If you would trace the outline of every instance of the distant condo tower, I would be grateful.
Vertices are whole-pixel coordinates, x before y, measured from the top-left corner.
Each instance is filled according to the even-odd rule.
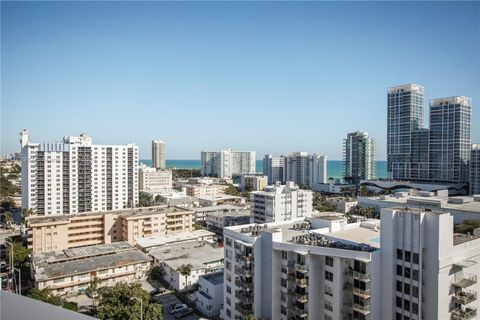
[[[376,170],[375,163],[375,141],[365,132],[354,132],[347,134],[347,137],[344,141],[344,176],[345,180],[357,184],[362,180],[369,180],[374,179]]]
[[[22,160],[22,208],[31,209],[37,214],[44,215],[55,215],[96,211],[116,210],[131,207],[138,206],[138,147],[132,144],[120,145],[94,145],[90,137],[83,134],[79,136],[65,136],[62,142],[35,143],[29,142],[28,130],[21,130],[20,137]]]
[[[166,147],[164,142],[160,140],[153,140],[152,143],[152,167],[158,169],[165,169],[166,167],[166,150],[165,152]]]
[[[475,195],[480,195],[480,144],[472,144],[471,150],[470,165],[470,194]]]
[[[272,185],[279,181],[283,184],[285,181],[284,177],[285,171],[285,156],[275,157],[270,154],[264,155],[263,164],[263,174],[268,176],[268,185]]]
[[[387,105],[387,169],[389,174],[389,178],[405,180],[418,179],[422,179],[422,169],[428,172],[428,162],[417,161],[421,156],[414,151],[420,149],[420,145],[416,148],[412,146],[420,142],[415,138],[423,135],[421,133],[424,127],[424,87],[414,84],[407,84],[394,87],[388,88]],[[428,134],[422,136],[427,139],[423,142],[428,149]]]
[[[201,151],[201,174],[205,176],[215,176],[221,178],[231,178],[232,176],[256,172],[256,151],[248,151],[244,152],[240,151],[234,151],[231,149],[225,149],[217,152]]]
[[[285,173],[284,177],[285,181],[291,181],[300,186],[307,186],[311,188],[315,185],[325,183],[327,182],[327,157],[318,155],[317,154],[309,155],[305,152],[295,152],[285,157]]]

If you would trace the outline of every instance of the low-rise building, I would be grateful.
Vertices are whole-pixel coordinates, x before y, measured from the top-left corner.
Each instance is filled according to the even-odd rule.
[[[243,211],[221,212],[223,211],[211,212],[207,213],[205,222],[207,230],[214,232],[221,240],[223,233],[223,228],[226,227],[232,226],[249,224],[251,219],[250,210],[243,210]]]
[[[125,242],[119,242],[108,244],[90,246],[39,253],[33,253],[32,258],[32,276],[34,280],[36,288],[41,289],[49,287],[54,294],[60,295],[81,293],[88,287],[91,281],[95,278],[99,280],[98,287],[108,286],[112,286],[120,282],[126,282],[130,283],[146,279],[152,260],[149,256]]]
[[[234,204],[238,205],[246,203],[245,202],[245,198],[237,196],[225,195],[220,195],[216,196],[209,196],[199,197],[197,198],[200,205],[201,206],[205,207],[222,205],[227,204]]]
[[[455,224],[467,219],[480,219],[480,196],[463,196],[449,197],[447,190],[441,190],[434,192],[412,190],[408,192],[399,192],[389,195],[383,195],[371,197],[357,197],[359,207],[373,207],[377,212],[384,208],[388,208],[402,206],[426,208],[442,212],[448,212],[452,214],[455,220]]]
[[[148,167],[142,163],[139,168],[139,189],[140,191],[152,189],[172,189],[172,170],[155,169],[157,168]]]
[[[200,276],[198,280],[198,290],[196,293],[197,302],[196,300],[196,308],[205,316],[211,318],[218,316],[223,306],[223,283],[224,275],[223,270],[218,272],[208,274]]]
[[[344,213],[348,213],[349,212],[356,207],[358,202],[354,199],[346,197],[332,197],[326,199],[326,203],[329,205],[335,206],[337,208],[338,212]]]
[[[408,192],[413,190],[417,190],[429,192],[436,192],[440,190],[448,190],[448,195],[453,196],[468,195],[468,183],[451,183],[419,181],[393,180],[380,179],[376,180],[361,180],[360,185],[368,188],[368,189],[377,193],[386,192]]]
[[[137,243],[136,246],[142,250],[147,251],[153,249],[158,249],[170,245],[174,245],[189,242],[202,243],[215,244],[214,239],[215,233],[202,229],[196,230],[169,234],[153,237],[148,237],[137,239]]]
[[[194,211],[195,215],[195,222],[200,224],[205,225],[206,221],[206,216],[208,213],[215,212],[222,212],[224,213],[240,211],[249,210],[249,206],[247,205],[241,205],[225,204],[223,205],[211,206],[205,207],[193,208],[192,210]]]
[[[251,191],[262,191],[268,184],[268,176],[253,174],[245,174],[241,176],[240,187],[242,190]]]
[[[278,184],[265,187],[264,191],[259,191],[251,192],[250,197],[252,203],[251,212],[252,217],[255,222],[259,223],[285,221],[304,217],[308,217],[312,215],[312,202],[313,194],[311,191],[301,189],[292,182],[287,181],[285,185]]]
[[[327,183],[319,183],[312,186],[312,190],[318,192],[335,194],[339,194],[343,193],[348,190],[355,190],[356,186],[355,184],[350,184],[341,182],[340,179],[329,179]]]
[[[168,245],[158,248],[153,248],[148,250],[148,254],[153,257],[155,265],[159,265],[163,269],[164,275],[164,280],[174,289],[178,291],[182,291],[190,289],[198,282],[198,278],[203,275],[221,270],[223,267],[224,256],[223,258],[223,248],[215,247],[208,244],[202,241],[198,242],[189,241],[183,243]],[[183,266],[189,266],[191,267],[189,274],[183,274],[179,269]]]
[[[199,197],[214,197],[223,195],[225,190],[228,187],[224,184],[221,185],[217,184],[193,184],[189,185],[185,185],[186,193],[188,196]]]
[[[60,250],[91,245],[106,244],[125,241],[134,246],[137,239],[145,237],[165,235],[165,234],[193,230],[193,212],[179,207],[160,207],[139,208],[105,212],[95,212],[69,215],[31,216],[26,219],[28,239],[28,246],[34,253]]]

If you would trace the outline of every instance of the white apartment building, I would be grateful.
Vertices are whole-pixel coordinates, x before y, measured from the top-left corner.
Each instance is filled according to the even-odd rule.
[[[380,305],[376,305],[371,302],[380,299],[381,273],[377,272],[380,259],[379,243],[378,220],[347,225],[346,219],[335,215],[326,215],[319,218],[315,217],[257,225],[238,226],[225,228],[224,307],[222,314],[225,319],[245,319],[251,314],[257,319],[276,319],[280,320],[293,319],[380,319]]]
[[[292,181],[301,186],[308,186],[312,188],[316,185],[327,182],[327,157],[314,154],[309,156],[306,152],[295,152],[285,157],[285,175],[284,177],[285,181]]]
[[[77,213],[95,211],[117,210],[138,205],[138,147],[132,144],[122,145],[93,145],[90,137],[83,134],[79,136],[65,136],[62,142],[34,143],[29,141],[28,130],[22,130],[20,134],[22,151],[22,208],[32,209],[36,214],[47,215]]]
[[[453,233],[453,216],[448,213],[421,209],[396,207],[382,210],[381,217],[381,269],[377,271],[382,273],[381,291],[383,299],[374,303],[382,308],[381,319],[450,319],[455,320],[477,319],[477,311],[480,306],[477,294],[480,288],[477,282],[477,278],[480,274],[480,239],[469,235]]]
[[[305,217],[311,217],[313,209],[312,205],[313,193],[308,190],[302,190],[292,182],[288,181],[285,185],[278,184],[265,187],[264,191],[256,191],[250,193],[250,199],[252,203],[251,210],[251,214],[254,222],[260,223],[285,221]]]
[[[275,157],[270,154],[266,154],[263,160],[263,174],[268,176],[268,184],[272,185],[279,181],[284,184],[285,180],[285,156]]]
[[[166,189],[172,189],[172,170],[163,170],[154,168],[141,164],[139,167],[139,190],[141,191],[145,190]]]
[[[239,175],[247,173],[256,173],[256,151],[250,151],[244,152],[238,151],[234,151],[231,149],[226,149],[216,152],[211,152],[201,151],[201,174],[205,176],[215,176],[221,178],[230,178],[235,175]]]
[[[225,248],[224,308],[223,313],[224,319],[244,319],[249,315],[264,319],[447,319],[457,320],[478,319],[477,311],[480,306],[477,294],[480,287],[477,281],[480,271],[480,237],[464,234],[454,234],[454,222],[451,213],[406,207],[382,209],[381,221],[372,219],[348,224],[344,217],[325,214],[293,221],[230,227],[224,228]]]
[[[197,299],[196,302],[196,308],[205,316],[211,318],[219,315],[221,310],[223,306],[223,284],[224,276],[223,271],[221,271],[200,276],[198,280],[198,290],[195,295]]]
[[[162,140],[152,140],[152,167],[156,169],[165,169],[166,167],[166,144]]]
[[[469,169],[470,173],[470,194],[473,195],[480,195],[480,144],[472,144],[471,150],[470,161],[470,165]]]

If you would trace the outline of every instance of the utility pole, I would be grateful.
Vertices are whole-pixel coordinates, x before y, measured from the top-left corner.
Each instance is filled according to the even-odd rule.
[[[11,246],[10,259],[10,270],[9,270],[12,277],[11,289],[13,292],[13,279],[15,278],[14,275],[13,258],[14,249],[13,242],[10,242],[6,240],[5,243]]]

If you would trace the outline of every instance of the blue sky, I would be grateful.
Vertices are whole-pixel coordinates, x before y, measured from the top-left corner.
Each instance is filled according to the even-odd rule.
[[[331,159],[342,159],[342,140],[348,131],[368,131],[377,141],[377,159],[385,159],[386,139],[386,87],[412,82],[426,86],[426,99],[457,95],[471,96],[473,100],[472,142],[480,142],[480,2],[148,2],[1,2],[1,153],[19,151],[18,132],[27,127],[34,142],[59,140],[64,136],[84,132],[92,136],[95,143],[120,144],[134,142],[140,146],[141,158],[150,158],[150,139],[159,137],[167,142],[167,159],[197,159],[201,151],[229,147],[240,150],[255,150],[259,159],[264,153],[283,154],[298,150],[325,154]]]

